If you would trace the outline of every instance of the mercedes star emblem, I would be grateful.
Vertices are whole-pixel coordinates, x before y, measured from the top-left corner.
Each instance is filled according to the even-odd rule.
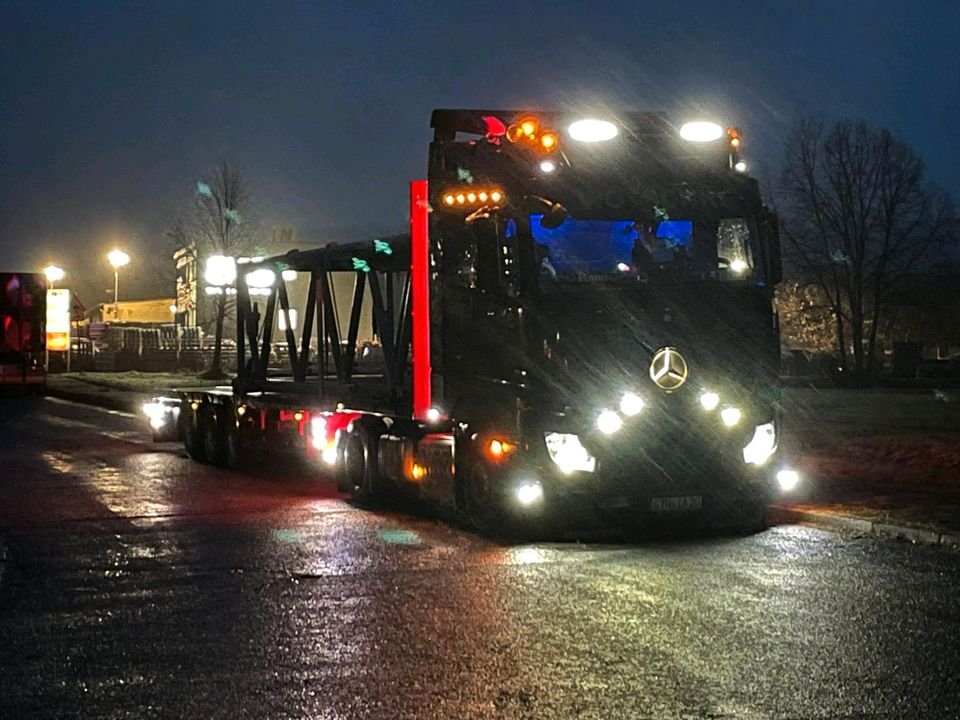
[[[676,390],[684,384],[688,375],[688,366],[686,361],[677,349],[672,347],[664,347],[657,351],[652,358],[649,371],[650,377],[657,386],[668,392]]]

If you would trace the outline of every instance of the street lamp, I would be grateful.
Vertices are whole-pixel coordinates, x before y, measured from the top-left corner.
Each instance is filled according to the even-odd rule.
[[[119,287],[119,269],[130,263],[130,256],[126,253],[118,249],[115,249],[108,254],[108,260],[115,271],[115,284],[114,293],[115,315],[115,320],[119,323],[119,299],[118,295]]]
[[[43,272],[50,286],[50,289],[53,289],[53,284],[61,280],[65,277],[65,271],[59,267],[54,265],[50,265],[43,269]]]

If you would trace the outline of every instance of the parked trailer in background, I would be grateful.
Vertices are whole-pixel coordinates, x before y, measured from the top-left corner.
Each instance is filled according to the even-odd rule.
[[[564,527],[590,514],[630,526],[673,517],[752,527],[761,526],[770,498],[793,487],[799,478],[779,456],[779,334],[771,293],[781,274],[776,219],[761,203],[758,183],[745,172],[739,130],[703,122],[680,125],[661,113],[628,113],[602,118],[510,111],[438,110],[433,114],[428,180],[411,183],[411,234],[288,254],[234,267],[237,308],[237,376],[230,388],[182,392],[146,406],[157,439],[180,437],[193,459],[233,467],[278,450],[293,451],[335,472],[341,488],[365,504],[402,490],[425,501],[455,509],[482,525],[537,525],[547,515]],[[291,270],[312,278],[298,336],[283,275]],[[283,328],[290,370],[282,377],[267,373],[274,325]],[[344,325],[331,287],[336,274],[352,274],[355,290]],[[370,303],[378,345],[357,350],[364,303]]]
[[[38,273],[0,273],[0,388],[21,387],[41,392],[45,389],[46,377],[44,363],[45,357],[46,281],[43,275]]]

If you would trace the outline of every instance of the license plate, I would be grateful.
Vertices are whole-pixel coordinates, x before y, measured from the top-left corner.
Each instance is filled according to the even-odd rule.
[[[697,495],[695,496],[684,496],[653,498],[651,501],[651,510],[655,512],[678,512],[698,510],[702,508],[702,496]]]

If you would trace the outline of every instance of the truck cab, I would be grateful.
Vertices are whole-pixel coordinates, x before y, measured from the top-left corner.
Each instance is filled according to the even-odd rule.
[[[433,113],[434,138],[430,152],[432,297],[434,397],[455,419],[463,419],[482,444],[463,458],[474,478],[466,483],[474,505],[489,503],[491,494],[516,495],[521,486],[539,504],[560,503],[580,508],[585,500],[608,513],[711,511],[721,514],[762,512],[774,490],[778,465],[779,339],[771,293],[781,275],[776,220],[763,206],[757,181],[745,171],[740,130],[701,122],[711,132],[691,135],[689,126],[658,112],[591,116],[507,111],[438,110]]]

